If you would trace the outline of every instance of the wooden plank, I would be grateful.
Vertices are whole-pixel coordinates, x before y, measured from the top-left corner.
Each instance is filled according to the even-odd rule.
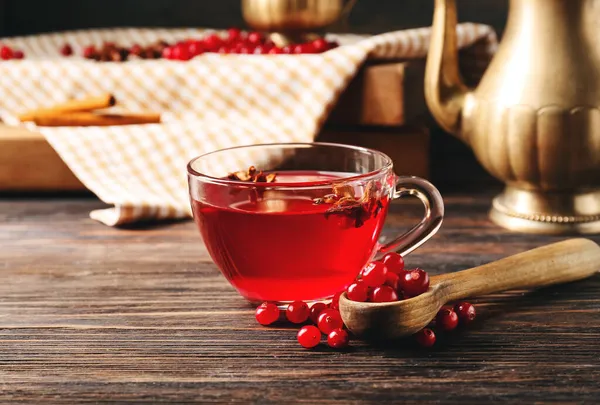
[[[75,177],[67,166],[40,134],[17,128],[0,126],[0,191],[60,191],[85,190],[85,186]],[[427,178],[429,174],[429,131],[422,127],[407,127],[391,131],[377,128],[349,129],[328,129],[319,134],[318,141],[351,144],[380,150],[389,155],[393,160],[398,174],[409,174]]]
[[[477,298],[478,319],[471,327],[440,335],[435,349],[418,350],[410,339],[376,347],[353,340],[349,351],[339,353],[323,345],[314,351],[301,348],[295,340],[297,328],[282,324],[263,328],[255,322],[253,308],[238,296],[211,262],[193,221],[146,229],[111,229],[88,219],[88,211],[104,206],[96,199],[33,200],[0,200],[0,382],[0,402],[31,404],[130,403],[329,403],[441,403],[464,404],[507,403],[597,403],[600,396],[600,277],[531,293],[513,292]],[[464,269],[565,238],[560,236],[520,235],[497,228],[486,219],[492,194],[457,194],[445,197],[447,217],[439,235],[406,258],[408,267],[420,266],[434,274]],[[388,216],[385,234],[390,236],[415,223],[422,213],[421,205],[397,204]]]
[[[426,178],[430,177],[430,160],[429,156],[430,138],[429,131],[426,127],[418,126],[406,126],[397,129],[381,128],[375,127],[355,129],[353,128],[347,129],[332,127],[328,127],[318,136],[317,141],[349,144],[378,150],[388,155],[393,161],[396,174],[401,175],[411,175]]]
[[[81,190],[85,188],[73,174],[54,150],[46,141],[43,135],[18,128],[0,125],[0,190],[5,191],[43,190],[54,191]]]
[[[362,69],[342,94],[336,106],[331,113],[328,122],[332,124],[353,125],[400,126],[426,117],[428,112],[424,97],[424,60],[416,60],[412,61],[370,65]]]

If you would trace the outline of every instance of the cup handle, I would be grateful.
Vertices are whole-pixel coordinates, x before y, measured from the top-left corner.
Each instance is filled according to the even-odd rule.
[[[415,196],[421,200],[425,208],[425,214],[422,220],[418,224],[408,231],[387,244],[380,246],[377,256],[384,254],[391,251],[395,251],[404,256],[408,254],[423,244],[436,233],[442,224],[444,213],[444,207],[443,200],[438,190],[429,182],[421,178],[410,176],[397,176],[396,181],[395,190],[393,200],[408,195]]]

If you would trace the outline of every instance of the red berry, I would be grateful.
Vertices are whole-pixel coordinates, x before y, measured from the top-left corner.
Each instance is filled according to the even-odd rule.
[[[349,336],[345,330],[341,329],[342,328],[333,330],[328,334],[327,339],[328,345],[333,348],[339,349],[347,347],[349,342]]]
[[[84,48],[83,53],[84,58],[89,58],[87,59],[94,58],[96,55],[96,50],[95,46],[91,45]]]
[[[326,40],[322,38],[318,38],[313,41],[312,42],[312,47],[314,48],[315,52],[320,53],[326,51],[328,48],[328,44]]]
[[[247,37],[247,39],[249,43],[257,45],[261,43],[263,40],[262,34],[258,32],[250,32]]]
[[[282,48],[276,47],[272,47],[268,52],[268,54],[280,54],[284,53]]]
[[[255,47],[253,53],[256,54],[267,54],[269,50],[268,48],[262,45],[259,45]]]
[[[331,41],[329,42],[328,43],[328,50],[333,49],[339,47],[339,43],[335,41]]]
[[[338,310],[339,308],[339,300],[344,291],[341,291],[333,295],[330,305],[328,306],[333,309]]]
[[[337,310],[333,309],[328,309],[323,311],[322,311],[318,318],[318,327],[324,334],[328,334],[335,329],[343,328],[343,322],[340,314]]]
[[[467,302],[461,302],[454,305],[454,309],[460,321],[460,323],[466,325],[474,321],[476,317],[476,312],[475,307],[471,304]]]
[[[305,348],[313,348],[319,344],[321,337],[321,333],[318,328],[312,325],[306,325],[301,328],[298,332],[297,337],[298,342]]]
[[[239,54],[248,54],[252,53],[250,47],[243,45],[237,49]]]
[[[13,56],[13,58],[19,60],[24,59],[25,55],[23,51],[19,50],[15,50]]]
[[[174,59],[174,51],[175,47],[173,46],[168,46],[164,48],[162,52],[162,56],[163,58],[171,60]]]
[[[371,298],[372,302],[378,302],[380,303],[385,302],[389,302],[398,301],[398,296],[395,290],[391,286],[384,285],[374,289]]]
[[[289,46],[284,46],[282,49],[282,53],[285,54],[292,54],[295,47],[287,45]]]
[[[367,302],[369,290],[367,285],[363,281],[359,281],[350,285],[347,290],[347,296],[350,300],[358,302]]]
[[[272,303],[265,302],[257,307],[255,315],[258,322],[262,325],[269,325],[273,323],[279,319],[279,310],[277,306]]]
[[[422,269],[416,268],[417,269],[410,270],[401,275],[400,281],[402,290],[405,297],[414,297],[419,295],[427,291],[429,287],[429,277],[427,273]]]
[[[392,252],[385,255],[382,260],[384,264],[385,264],[389,271],[400,274],[404,269],[404,261],[402,256],[396,253]]]
[[[395,290],[396,291],[400,290],[399,289],[400,283],[400,279],[399,275],[393,272],[389,271],[388,271],[386,275],[386,278],[385,285],[389,286]]]
[[[186,61],[190,59],[191,57],[190,53],[186,44],[177,44],[173,49],[172,54],[172,58],[176,60],[182,61]]]
[[[436,327],[442,329],[440,330],[449,331],[453,330],[457,327],[459,319],[457,313],[451,309],[447,308],[442,308],[438,313],[436,317]]]
[[[0,58],[3,60],[9,60],[13,58],[14,54],[13,49],[7,46],[2,46],[0,49]]]
[[[418,344],[423,347],[427,348],[431,347],[435,344],[436,338],[435,334],[431,329],[425,328],[415,334],[415,337]]]
[[[139,44],[135,44],[131,46],[129,50],[130,54],[137,56],[141,56],[143,49]],[[163,50],[164,52],[164,49]]]
[[[303,49],[302,44],[292,45],[292,49],[291,53],[296,54],[301,54],[303,53]]]
[[[70,56],[73,54],[73,50],[70,44],[66,43],[60,49],[60,53],[64,56]]]
[[[215,34],[211,34],[204,39],[204,46],[205,46],[207,50],[214,51],[218,50],[222,45],[223,41],[219,35]]]
[[[321,302],[316,302],[318,303],[313,304],[310,309],[310,314],[309,316],[312,322],[316,324],[318,323],[318,318],[321,313],[329,307],[326,304]]]
[[[286,312],[286,316],[289,321],[293,323],[299,324],[305,322],[308,318],[310,314],[310,310],[308,306],[305,302],[301,301],[295,301],[288,305]]]
[[[300,45],[301,47],[301,52],[299,53],[307,54],[311,54],[318,53],[314,47],[312,43],[305,43]]]
[[[232,42],[239,40],[241,37],[241,30],[237,28],[231,28],[227,30],[228,35],[228,39],[231,43]]]
[[[370,263],[363,269],[362,274],[362,280],[370,287],[376,287],[380,286],[384,284],[386,280],[386,276],[388,271],[386,266],[381,262],[375,261]]]
[[[231,49],[227,46],[223,46],[219,48],[218,53],[221,54],[227,54],[231,53]]]
[[[194,41],[189,43],[187,48],[191,58],[199,55],[203,53],[205,51],[203,43],[200,41]]]

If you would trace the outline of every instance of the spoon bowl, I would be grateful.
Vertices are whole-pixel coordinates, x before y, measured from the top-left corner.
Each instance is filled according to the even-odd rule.
[[[600,269],[600,246],[588,239],[578,238],[548,245],[467,270],[432,277],[429,290],[419,296],[396,302],[380,303],[354,302],[348,299],[345,293],[340,297],[339,308],[344,323],[353,334],[362,338],[373,340],[383,340],[392,339],[413,334],[425,327],[434,319],[438,312],[447,302],[514,289],[536,288],[579,280],[592,276]]]

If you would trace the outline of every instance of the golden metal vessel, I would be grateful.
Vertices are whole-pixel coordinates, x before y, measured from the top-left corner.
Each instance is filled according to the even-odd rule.
[[[272,39],[279,44],[302,41],[302,35],[323,29],[337,22],[344,21],[357,0],[242,0],[242,14],[248,25],[257,30],[273,32]]]
[[[600,0],[511,0],[506,30],[498,50],[477,88],[469,89],[462,82],[458,71],[456,33],[456,0],[436,0],[431,45],[426,66],[425,95],[431,112],[441,126],[470,145],[480,163],[494,176],[506,184],[505,191],[494,199],[489,217],[498,225],[517,231],[560,234],[569,233],[600,233],[600,38],[598,32],[600,25]]]

